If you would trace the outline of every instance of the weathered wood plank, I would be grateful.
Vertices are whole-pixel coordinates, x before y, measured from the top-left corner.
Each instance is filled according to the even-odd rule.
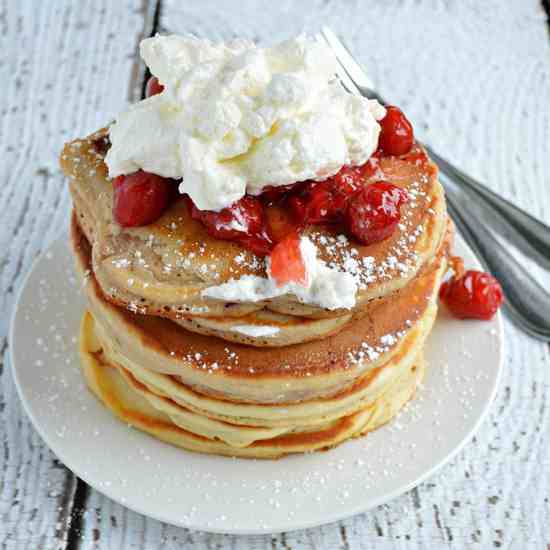
[[[543,192],[550,183],[550,152],[547,139],[550,126],[550,53],[543,14],[536,0],[504,6],[497,4],[444,4],[434,1],[354,2],[241,0],[238,5],[220,0],[206,0],[199,3],[163,0],[160,18],[160,32],[189,32],[216,40],[242,36],[265,43],[328,24],[344,36],[386,96],[403,106],[414,121],[418,136],[497,190],[550,223],[550,193]],[[550,454],[542,435],[550,422],[550,413],[545,393],[550,385],[550,357],[548,347],[520,334],[508,322],[506,326],[507,356],[505,376],[495,406],[473,442],[438,475],[411,492],[373,511],[340,523],[294,533],[261,537],[230,537],[177,529],[134,514],[95,492],[89,498],[90,508],[103,511],[100,516],[89,511],[88,530],[96,529],[102,543],[110,548],[148,548],[157,544],[164,548],[311,549],[465,548],[469,546],[538,548],[550,539],[549,476],[540,474],[550,463]],[[94,548],[93,538],[88,531],[83,548]]]
[[[550,50],[541,9],[535,0],[504,6],[497,3],[443,4],[434,0],[377,2],[307,0],[300,3],[242,0],[237,4],[220,0],[182,3],[176,0],[163,0],[159,21],[162,31],[191,32],[214,39],[242,36],[267,43],[327,23],[344,36],[386,96],[403,106],[416,124],[417,134],[472,173],[550,223],[550,143]],[[290,549],[461,548],[469,546],[539,548],[550,540],[550,494],[548,429],[550,418],[547,396],[550,385],[550,349],[506,326],[507,370],[491,416],[470,445],[438,475],[411,492],[373,511],[338,524],[270,537],[229,537],[178,529],[135,514],[91,489],[86,497],[81,520],[73,525],[72,547],[121,549],[178,548]],[[0,241],[0,345],[6,358],[5,336],[14,293],[31,260],[66,221],[68,198],[54,159],[64,139],[98,128],[121,109],[127,97],[138,98],[143,71],[135,59],[137,37],[147,33],[155,15],[154,2],[105,2],[91,4],[12,2],[0,12],[1,49],[0,74],[7,85],[1,101],[0,173],[4,184],[0,190],[0,209],[4,214]],[[46,450],[22,414],[8,370],[3,369],[0,407],[3,450],[0,454],[0,540],[6,548],[53,548],[65,545],[69,523],[68,511],[75,489],[74,479]],[[58,69],[50,65],[52,59],[64,60]]]
[[[57,165],[57,157],[64,141],[96,129],[121,109],[128,100],[132,72],[141,78],[136,61],[136,46],[150,21],[152,10],[148,3],[98,1],[93,3],[15,1],[0,4],[0,77],[4,85],[0,103],[0,210],[2,214],[0,237],[0,347],[1,351],[0,434],[0,542],[2,548],[64,548],[67,541],[77,480],[43,444],[22,411],[8,366],[7,331],[15,294],[32,261],[43,247],[65,227],[70,205],[67,191]]]

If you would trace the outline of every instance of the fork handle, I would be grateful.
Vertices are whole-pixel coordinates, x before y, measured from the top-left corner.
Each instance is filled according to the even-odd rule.
[[[483,264],[499,281],[503,288],[505,296],[504,306],[515,322],[531,335],[540,339],[550,340],[550,296],[544,289],[491,233],[484,228],[476,217],[467,209],[455,204],[455,196],[447,196],[447,203],[449,212],[459,229],[461,234],[477,254]]]
[[[513,231],[506,231],[506,238],[510,241],[527,255],[536,259],[540,263],[550,269],[550,228],[546,225],[515,205],[493,192],[483,185],[454,166],[436,153],[427,146],[425,147],[429,155],[436,163],[444,174],[454,183],[460,186],[460,189],[469,195],[471,199],[481,199],[483,207],[490,210],[506,221],[508,230],[510,225]],[[497,232],[502,232],[502,225],[490,223],[490,218],[483,220]],[[444,186],[449,193],[449,184]]]

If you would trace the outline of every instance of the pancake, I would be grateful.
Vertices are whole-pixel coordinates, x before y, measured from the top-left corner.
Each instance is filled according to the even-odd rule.
[[[176,323],[190,331],[210,336],[216,336],[225,340],[242,344],[263,347],[280,347],[325,338],[336,333],[346,326],[352,319],[356,320],[369,313],[369,308],[365,307],[355,313],[335,317],[319,319],[287,315],[274,312],[266,308],[237,317],[232,315],[226,318],[214,317],[196,317],[176,319]],[[81,232],[74,211],[71,224],[75,233]],[[440,249],[446,249],[449,243],[447,238],[440,245]],[[425,265],[422,271],[428,270]]]
[[[164,91],[123,113],[112,126],[66,144],[59,160],[72,196],[71,246],[88,306],[81,321],[79,347],[81,367],[88,387],[115,416],[158,439],[195,452],[263,459],[327,449],[353,437],[358,437],[391,420],[415,392],[425,370],[423,350],[436,318],[439,289],[448,267],[453,233],[437,168],[414,137],[403,114],[347,95],[333,80],[334,72],[324,53],[300,39],[286,43],[262,54],[248,68],[247,54],[237,57],[238,69],[230,65],[242,46],[202,44],[173,37],[149,51],[148,65],[159,70],[157,88]],[[205,95],[201,84],[182,102],[185,79],[212,57],[217,68],[210,76],[223,87],[221,95]],[[321,94],[311,95],[295,77],[303,70],[322,85]],[[190,197],[203,208],[231,207],[231,213],[198,213]],[[259,251],[259,256],[243,245],[208,234],[231,236]],[[339,223],[311,224],[310,220],[331,217]],[[220,100],[230,94],[233,104],[220,109]],[[132,227],[127,224],[146,222],[162,211],[153,223]],[[178,49],[175,61],[161,48]],[[107,159],[112,174],[127,174],[114,181],[108,176]],[[257,200],[242,194],[259,193]],[[143,124],[155,131],[142,133]]]
[[[284,315],[317,319],[336,318],[335,324],[340,327],[354,320],[350,313],[363,310],[372,300],[387,296],[404,287],[431,262],[440,249],[445,235],[447,220],[443,191],[437,179],[437,169],[433,163],[414,162],[397,157],[382,158],[376,179],[385,179],[406,189],[412,199],[402,209],[402,223],[388,239],[366,247],[343,237],[341,227],[309,226],[305,233],[317,246],[321,258],[334,268],[352,274],[358,285],[355,310],[327,310],[314,305],[301,303],[296,296],[290,294],[261,302],[227,302],[204,297],[204,290],[247,275],[266,276],[264,260],[235,243],[210,237],[203,225],[191,218],[184,199],[175,200],[156,222],[145,227],[123,228],[114,222],[112,214],[113,191],[103,159],[109,146],[107,131],[102,130],[84,139],[67,144],[61,156],[61,167],[68,177],[78,222],[92,246],[92,270],[103,293],[111,303],[130,308],[134,312],[181,320],[186,328],[210,334],[221,327],[213,327],[214,320],[241,317],[265,310]],[[227,331],[227,339],[238,340],[233,331]],[[416,145],[411,154],[416,155],[422,150]],[[196,321],[206,317],[209,321]],[[335,327],[329,327],[328,335]]]
[[[232,342],[260,347],[279,347],[302,343],[325,338],[338,332],[352,319],[352,315],[318,319],[280,314],[267,309],[263,309],[239,317],[217,318],[199,317],[176,319],[176,323],[190,331],[217,337]]]
[[[277,348],[260,348],[237,344],[187,331],[168,319],[146,315],[137,315],[106,300],[91,268],[90,245],[74,223],[72,234],[72,243],[79,271],[87,277],[86,291],[89,308],[98,326],[107,355],[132,372],[133,367],[142,367],[157,373],[175,376],[186,386],[199,394],[233,402],[267,404],[295,403],[338,394],[389,361],[393,356],[414,358],[418,355],[431,329],[437,310],[437,294],[446,266],[446,246],[423,273],[412,280],[407,287],[384,298],[371,301],[364,317],[348,325],[338,333],[318,341]]]
[[[364,434],[377,428],[390,420],[413,395],[424,373],[424,362],[421,354],[386,385],[376,398],[350,413],[334,418],[318,417],[316,422],[293,426],[266,427],[237,424],[213,419],[199,414],[177,403],[165,394],[154,391],[133,376],[129,371],[106,360],[102,347],[95,333],[95,325],[90,314],[85,313],[81,327],[80,346],[81,365],[87,384],[96,396],[122,421],[168,443],[196,452],[253,458],[275,458],[289,453],[306,452],[330,448],[347,439]]]

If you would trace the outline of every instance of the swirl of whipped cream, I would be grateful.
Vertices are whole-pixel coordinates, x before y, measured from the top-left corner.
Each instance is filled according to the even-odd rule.
[[[201,210],[221,210],[247,194],[259,195],[266,186],[280,186],[309,179],[324,179],[338,172],[343,165],[362,165],[377,148],[380,129],[378,122],[386,113],[379,103],[347,93],[335,79],[336,60],[328,47],[301,36],[270,48],[261,49],[246,41],[217,44],[195,38],[172,35],[151,37],[142,41],[139,52],[149,68],[164,87],[164,92],[139,102],[121,114],[110,128],[111,147],[106,158],[110,177],[131,173],[141,169],[163,176],[182,180],[180,191],[188,194]]]

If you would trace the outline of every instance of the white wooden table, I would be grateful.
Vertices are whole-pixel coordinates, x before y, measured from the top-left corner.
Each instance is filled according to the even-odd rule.
[[[61,0],[0,0],[0,384],[0,549],[148,549],[152,548],[319,549],[370,549],[479,548],[550,549],[550,345],[530,339],[506,322],[506,371],[491,414],[471,443],[432,479],[387,505],[340,523],[300,532],[261,537],[229,537],[174,528],[129,511],[79,481],[45,446],[28,421],[15,392],[8,357],[7,331],[16,293],[34,258],[67,224],[71,202],[56,160],[64,141],[94,131],[141,94],[144,71],[137,58],[138,41],[156,31],[190,32],[216,40],[240,35],[265,43],[328,24],[344,36],[385,96],[404,108],[414,122],[417,135],[485,183],[550,224],[550,34],[542,3],[537,0],[446,0],[275,0],[96,0],[92,2]],[[533,267],[533,272],[548,286],[550,276]]]

